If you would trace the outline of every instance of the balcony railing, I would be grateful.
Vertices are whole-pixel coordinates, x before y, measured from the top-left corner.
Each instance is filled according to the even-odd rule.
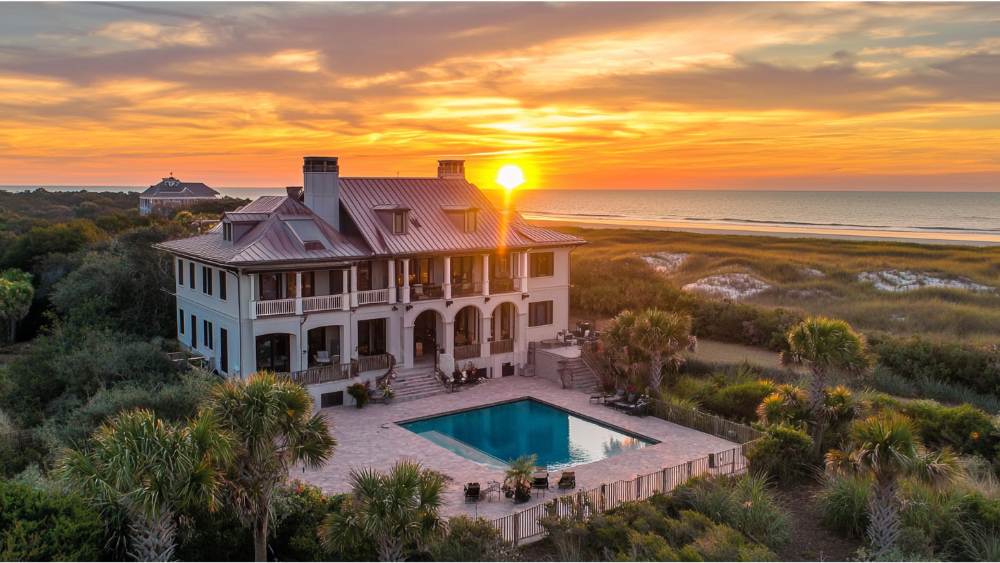
[[[495,355],[507,353],[512,353],[514,349],[514,339],[507,339],[503,340],[490,342],[490,354]]]
[[[334,310],[342,310],[343,298],[341,294],[334,295],[307,297],[302,299],[302,309],[304,313],[319,311]]]
[[[469,359],[481,357],[481,343],[474,343],[469,345],[457,346],[454,347],[454,357],[455,361],[467,360]]]
[[[358,371],[361,372],[381,370],[380,371],[388,370],[391,364],[391,360],[392,356],[389,354],[379,354],[381,355],[363,356],[358,358]]]
[[[291,372],[284,372],[277,375],[289,378],[292,381],[301,385],[310,385],[342,380],[350,379],[351,375],[350,370],[351,364],[333,364],[331,365],[321,366],[299,371]]]
[[[517,292],[521,291],[521,278],[498,278],[496,279],[491,279],[489,283],[490,285],[490,293],[495,294]]]
[[[452,297],[462,297],[482,294],[483,291],[482,282],[467,282],[461,283],[452,284]]]
[[[361,291],[357,292],[358,305],[366,305],[384,303],[388,303],[389,299],[389,289],[377,289],[375,290]]]
[[[434,299],[442,299],[444,295],[442,287],[437,285],[427,284],[415,286],[410,287],[410,297],[411,301],[416,301]]]
[[[267,300],[255,302],[255,308],[256,316],[261,317],[261,316],[282,315],[295,314],[295,305],[296,299],[291,299]]]

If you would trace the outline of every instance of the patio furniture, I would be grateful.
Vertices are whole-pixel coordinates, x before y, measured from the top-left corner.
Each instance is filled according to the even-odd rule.
[[[604,400],[611,396],[606,393],[600,393],[590,394],[590,403],[596,403],[600,404]]]
[[[559,489],[563,490],[568,489],[575,489],[576,485],[575,472],[571,470],[565,470],[560,477],[557,485]]]
[[[530,489],[537,489],[543,491],[543,493],[549,489],[549,474],[546,467],[537,467],[540,471],[533,473],[533,481]]]
[[[317,353],[314,357],[315,362],[319,364],[332,364],[331,359],[327,351],[322,350],[317,352]]]
[[[616,393],[613,397],[605,398],[604,403],[606,406],[611,407],[625,399],[625,389],[617,389]]]
[[[614,403],[613,407],[618,410],[624,410],[636,404],[639,399],[639,395],[635,393],[629,393],[627,401],[621,401]]]
[[[621,410],[630,416],[637,416],[642,417],[648,414],[648,404],[645,399],[641,399],[635,403],[636,404],[623,406]]]
[[[500,500],[501,488],[501,482],[493,480],[495,481],[488,481],[487,488],[482,490],[481,495],[485,497],[488,501],[492,495],[496,493],[498,502]]]
[[[478,502],[483,495],[480,485],[477,481],[472,483],[468,483],[464,488],[464,494],[465,502]]]

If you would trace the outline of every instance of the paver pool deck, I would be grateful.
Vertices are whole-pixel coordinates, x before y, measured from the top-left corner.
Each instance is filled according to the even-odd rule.
[[[447,505],[442,513],[447,516],[466,514],[490,518],[497,518],[570,492],[551,490],[543,495],[533,490],[531,502],[516,505],[505,499],[464,503],[463,486],[469,482],[480,482],[484,488],[489,481],[503,481],[503,473],[481,466],[397,425],[399,421],[441,414],[521,398],[535,398],[599,421],[657,441],[654,445],[606,459],[574,467],[578,490],[588,490],[601,484],[630,478],[738,447],[735,443],[652,417],[633,417],[598,404],[589,403],[589,394],[560,388],[559,384],[544,379],[511,376],[487,380],[481,384],[456,392],[403,403],[369,405],[361,410],[351,405],[322,409],[332,426],[331,431],[338,443],[333,459],[320,470],[293,469],[291,476],[318,485],[327,495],[350,491],[348,477],[352,468],[371,467],[385,471],[402,458],[417,460],[426,466],[451,476],[454,480],[446,494]],[[559,471],[550,476],[553,487]]]

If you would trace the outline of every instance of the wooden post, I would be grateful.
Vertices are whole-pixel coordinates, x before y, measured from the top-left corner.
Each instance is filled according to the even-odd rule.
[[[513,543],[514,547],[517,547],[519,542],[519,528],[520,512],[515,512],[513,515]]]

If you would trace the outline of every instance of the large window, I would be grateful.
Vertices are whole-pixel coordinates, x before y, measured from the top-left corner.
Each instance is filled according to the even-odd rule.
[[[531,278],[553,276],[554,253],[550,252],[544,253],[529,254],[530,267],[529,270]]]
[[[410,285],[423,284],[428,284],[433,283],[434,276],[432,271],[434,264],[433,258],[419,258],[411,261],[410,281]]]
[[[371,269],[372,265],[370,261],[358,263],[357,269],[358,291],[367,291],[372,289],[372,276]]]
[[[179,309],[179,334],[185,334],[185,314],[183,309]]]
[[[202,291],[210,296],[213,294],[213,280],[212,269],[204,266],[202,266]]]
[[[315,272],[303,272],[301,275],[302,293],[302,297],[311,297],[315,295]]]
[[[197,318],[195,315],[191,315],[191,324],[190,322],[191,330],[191,348],[196,349],[198,345],[197,334]]]
[[[260,300],[273,300],[279,298],[279,286],[280,274],[259,274],[260,289]]]
[[[227,280],[225,271],[220,269],[219,274],[219,296],[221,300],[227,300]]]
[[[210,350],[214,349],[214,338],[213,323],[206,320],[203,323],[203,342],[206,348]]]
[[[358,321],[358,352],[359,356],[369,356],[382,354],[386,353],[386,318],[375,319]]]
[[[329,273],[329,280],[330,294],[333,295],[346,293],[344,286],[344,270],[331,270]]]
[[[228,333],[226,329],[220,329],[220,365],[219,370],[224,373],[228,373],[229,369],[228,348]]]
[[[195,265],[192,261],[189,265],[189,285],[190,289],[195,289],[196,280],[195,279]]]
[[[290,338],[288,334],[270,334],[256,337],[257,371],[290,372]]]
[[[182,286],[184,285],[184,275],[183,260],[178,259],[177,264],[177,285]]]
[[[553,324],[553,301],[545,301],[529,304],[529,326],[533,327],[549,325]]]
[[[451,259],[451,284],[458,284],[472,282],[473,280],[474,256],[463,256],[461,257],[455,257]]]

